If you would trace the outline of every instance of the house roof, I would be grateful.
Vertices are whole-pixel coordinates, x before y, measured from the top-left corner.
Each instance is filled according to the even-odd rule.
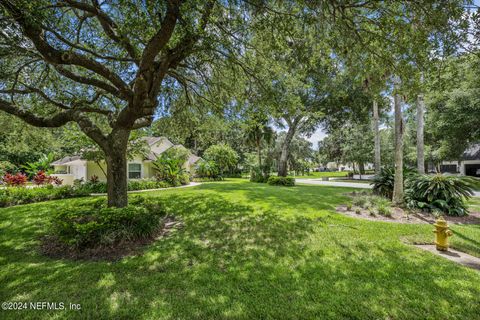
[[[476,144],[472,144],[469,148],[465,150],[461,157],[462,160],[480,160],[480,143],[474,143]]]
[[[145,141],[149,146],[151,146],[155,144],[161,140],[164,139],[168,140],[167,138],[162,136],[161,137],[157,137],[148,136],[144,137],[141,137],[140,139]]]
[[[69,163],[74,161],[81,160],[81,157],[79,156],[68,156],[53,162],[52,164],[53,166],[57,165],[57,166],[61,165],[65,165],[69,164]]]
[[[68,156],[63,158],[52,163],[52,165],[67,165],[72,164],[73,161],[82,160],[80,156]],[[159,137],[155,137],[147,136],[139,138],[143,140],[149,145],[147,146],[151,147],[160,141],[164,139],[169,142],[169,139],[163,136]],[[145,160],[155,161],[158,157],[160,153],[156,153],[151,150],[146,156]],[[195,163],[201,158],[191,153],[190,154],[188,160],[191,165]],[[170,147],[163,151],[163,152],[171,148],[185,148],[182,144],[178,144]]]
[[[190,154],[188,160],[188,161],[190,164],[194,164],[202,158],[198,156],[193,154]]]
[[[149,160],[154,161],[158,158],[158,154],[157,154],[153,152],[149,152],[149,154],[147,155],[145,160]]]

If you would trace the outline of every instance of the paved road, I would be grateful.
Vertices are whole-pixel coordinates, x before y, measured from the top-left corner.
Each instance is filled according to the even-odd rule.
[[[322,185],[326,186],[347,187],[367,189],[371,189],[372,187],[370,184],[366,183],[345,182],[324,181],[315,179],[314,179],[296,179],[297,184],[298,183],[305,184]]]
[[[371,189],[372,187],[370,184],[366,183],[343,182],[325,181],[314,179],[296,179],[297,184],[298,183],[304,184],[321,185],[327,186],[342,187],[360,188],[364,189]],[[474,197],[480,197],[480,192],[474,192]]]

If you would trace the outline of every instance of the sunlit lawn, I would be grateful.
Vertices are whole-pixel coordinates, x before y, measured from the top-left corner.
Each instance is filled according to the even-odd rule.
[[[184,228],[146,247],[142,255],[125,258],[117,262],[82,262],[47,259],[36,252],[37,237],[44,233],[48,218],[56,207],[92,200],[82,199],[48,202],[0,210],[0,301],[45,301],[81,304],[81,311],[0,311],[0,319],[62,319],[66,317],[82,319],[244,319],[326,319],[480,319],[480,272],[460,266],[409,245],[410,241],[431,242],[433,234],[431,225],[407,225],[359,220],[338,215],[334,210],[337,205],[348,201],[344,195],[349,189],[317,186],[275,187],[238,180],[206,184],[198,187],[148,193],[165,201],[170,212],[183,221]],[[480,256],[480,226],[454,226],[453,247]]]

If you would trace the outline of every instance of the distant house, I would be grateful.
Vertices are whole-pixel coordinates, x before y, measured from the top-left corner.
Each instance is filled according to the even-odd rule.
[[[103,171],[106,171],[106,163],[103,162],[99,165],[93,161],[88,161],[78,156],[67,156],[52,163],[55,172],[53,175],[63,179],[63,184],[73,184],[73,180],[82,180],[86,181],[93,176],[97,176],[100,181],[106,181],[106,177]],[[165,137],[142,137],[150,149],[146,157],[143,158],[139,156],[133,159],[128,161],[127,168],[128,179],[135,179],[152,178],[156,175],[152,164],[162,153],[171,148],[185,148],[181,145],[175,145]],[[191,153],[183,166],[188,171],[193,173],[196,162],[201,158]]]
[[[462,175],[480,177],[480,143],[475,143],[468,148],[461,156],[459,160],[455,161],[443,161],[440,167],[440,172],[459,173]]]

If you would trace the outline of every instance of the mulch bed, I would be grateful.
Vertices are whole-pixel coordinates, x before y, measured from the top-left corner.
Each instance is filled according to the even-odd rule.
[[[436,219],[431,213],[425,212],[413,212],[397,207],[391,207],[392,216],[388,217],[377,214],[373,217],[368,210],[362,209],[360,207],[360,214],[355,213],[356,207],[352,207],[352,210],[347,210],[347,205],[341,205],[335,209],[337,212],[348,216],[375,221],[382,221],[398,223],[410,223],[417,224],[422,223],[429,224],[433,224]],[[445,220],[450,224],[480,224],[480,212],[471,212],[468,216],[458,217],[444,216]]]
[[[76,248],[66,245],[53,236],[43,236],[41,239],[40,251],[42,254],[51,258],[62,259],[100,261],[115,261],[127,256],[131,256],[140,252],[147,245],[152,243],[160,238],[168,235],[172,230],[181,228],[183,224],[172,217],[166,217],[163,224],[152,237],[140,239],[133,241],[122,241],[110,246],[99,246],[92,248],[88,248],[80,250]]]

